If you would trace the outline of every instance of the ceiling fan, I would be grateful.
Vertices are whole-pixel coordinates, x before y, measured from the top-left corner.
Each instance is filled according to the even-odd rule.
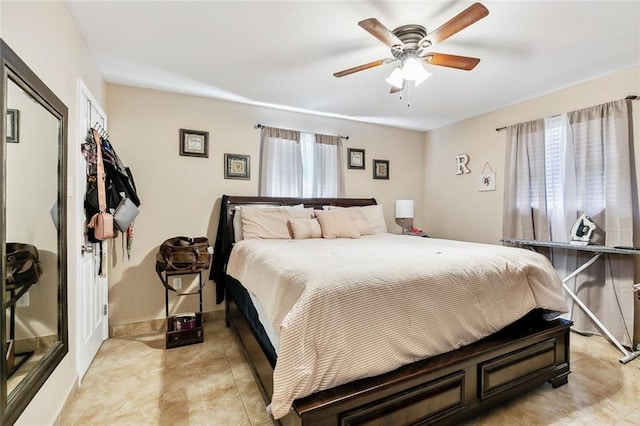
[[[341,77],[378,66],[400,61],[400,65],[396,68],[386,80],[392,86],[391,93],[399,92],[404,88],[407,81],[413,81],[416,87],[431,75],[424,67],[424,63],[469,71],[473,69],[481,60],[477,58],[440,53],[429,50],[433,45],[442,42],[453,35],[488,15],[489,11],[485,6],[479,3],[475,3],[432,32],[428,33],[425,27],[417,24],[404,25],[390,31],[374,17],[359,22],[358,25],[367,31],[391,49],[392,58],[382,59],[334,73],[334,77]]]

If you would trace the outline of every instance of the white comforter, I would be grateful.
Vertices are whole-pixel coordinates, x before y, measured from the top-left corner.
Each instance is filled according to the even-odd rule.
[[[565,313],[567,308],[562,295],[561,281],[548,260],[543,256],[527,250],[500,246],[386,234],[377,234],[359,239],[245,240],[236,243],[228,264],[227,273],[242,283],[261,303],[274,328],[279,331],[278,359],[274,372],[274,388],[270,409],[276,419],[286,415],[295,399],[357,379],[377,375],[424,358],[459,348],[494,333],[537,307]]]

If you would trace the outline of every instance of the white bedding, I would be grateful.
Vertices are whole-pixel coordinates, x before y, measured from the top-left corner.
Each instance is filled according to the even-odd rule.
[[[386,234],[376,234],[358,239],[244,240],[235,244],[226,272],[241,283],[258,299],[275,330],[279,332],[278,358],[274,372],[274,388],[270,408],[275,419],[286,415],[294,399],[364,377],[375,376],[421,359],[461,347],[494,333],[537,307],[565,313],[567,308],[562,295],[561,281],[545,256],[526,250],[500,246]]]

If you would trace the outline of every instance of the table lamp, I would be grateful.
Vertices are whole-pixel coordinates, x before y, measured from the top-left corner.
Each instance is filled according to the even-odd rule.
[[[414,215],[414,200],[396,200],[395,205],[395,216],[397,219],[401,219],[402,229],[402,235],[406,234],[405,221],[407,219],[413,219]]]

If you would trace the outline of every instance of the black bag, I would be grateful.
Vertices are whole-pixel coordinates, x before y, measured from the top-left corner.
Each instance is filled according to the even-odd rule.
[[[31,244],[19,243],[6,243],[6,290],[15,290],[20,287],[29,286],[38,282],[42,272],[39,260],[39,254],[37,248]]]

